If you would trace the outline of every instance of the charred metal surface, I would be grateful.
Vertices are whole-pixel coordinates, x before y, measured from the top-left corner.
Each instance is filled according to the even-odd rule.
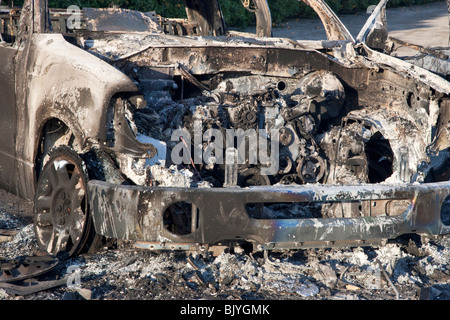
[[[66,284],[69,278],[62,278],[55,280],[47,280],[39,281],[35,279],[31,279],[18,282],[20,283],[0,283],[0,288],[1,288],[11,295],[22,296],[30,295],[38,292],[48,290],[53,288],[62,286]]]
[[[374,244],[409,232],[436,235],[449,233],[448,214],[450,162],[450,89],[447,53],[409,44],[421,57],[402,59],[389,55],[396,49],[393,38],[389,38],[385,14],[386,1],[381,1],[355,39],[323,0],[303,1],[316,11],[324,25],[328,38],[321,41],[296,41],[271,37],[271,16],[266,0],[242,0],[242,6],[255,13],[257,23],[255,35],[228,31],[218,1],[186,0],[186,19],[161,17],[156,14],[120,9],[83,9],[72,16],[63,10],[48,10],[45,0],[26,0],[22,10],[0,11],[1,30],[0,109],[0,187],[29,199],[35,198],[37,181],[42,194],[47,196],[44,206],[37,202],[41,216],[57,216],[58,203],[70,208],[71,204],[51,193],[44,175],[52,170],[46,163],[53,163],[71,177],[75,167],[86,172],[89,188],[67,190],[69,194],[79,195],[83,205],[90,203],[91,212],[85,212],[87,221],[93,220],[96,233],[108,237],[135,240],[140,248],[197,250],[224,242],[252,242],[256,248],[269,249],[317,246]],[[57,149],[76,162],[56,161],[51,150]],[[68,236],[58,235],[62,249]],[[66,23],[73,18],[80,20],[74,27]],[[80,234],[89,234],[81,227]]]
[[[155,32],[162,32],[156,20],[152,17],[140,12],[121,9],[109,9],[111,8],[100,9],[86,8],[83,12],[83,17],[85,21],[87,30],[97,32],[110,32],[119,31],[146,32],[150,31]]]
[[[154,248],[159,246],[175,247],[215,244],[228,240],[232,241],[247,240],[264,249],[276,249],[301,247],[321,242],[329,245],[346,239],[348,245],[360,245],[394,238],[402,234],[417,232],[436,235],[449,233],[449,227],[440,222],[440,214],[443,203],[450,191],[450,184],[446,182],[426,185],[408,185],[397,187],[386,185],[370,185],[350,186],[346,191],[339,186],[315,187],[257,187],[242,189],[200,189],[194,190],[190,188],[155,188],[132,186],[119,186],[91,180],[89,187],[92,195],[91,202],[96,229],[103,234],[115,238],[123,238],[154,243]],[[286,219],[250,218],[245,205],[294,202],[309,203],[313,202],[322,203],[348,202],[369,200],[373,202],[385,200],[408,199],[409,203],[403,212],[393,215],[352,218],[292,218]],[[199,218],[194,231],[181,235],[169,226],[164,214],[174,203],[193,203],[199,211]],[[213,205],[210,199],[214,199]]]
[[[24,257],[20,257],[12,261],[2,262],[0,265],[0,283],[7,282],[13,282],[22,280],[38,276],[48,272],[57,266],[59,262],[59,260],[52,256],[26,256]]]
[[[358,35],[356,39],[359,42],[363,42],[368,44],[372,48],[376,49],[383,50],[387,48],[387,40],[388,34],[386,16],[386,5],[389,0],[382,0],[376,7]]]
[[[268,37],[272,36],[272,20],[270,10],[268,5],[267,0],[241,0],[241,1],[245,8],[251,12],[255,12],[256,24],[256,35],[259,37]]]
[[[186,7],[186,11],[189,21],[194,24],[198,27],[197,34],[204,36],[219,36],[225,34],[225,27],[221,11],[217,1],[185,0]]]
[[[107,148],[115,151],[116,152],[126,154],[138,158],[145,158],[152,159],[156,154],[156,148],[151,144],[146,144],[138,142],[128,123],[123,111],[127,108],[123,105],[127,102],[118,97],[113,108],[114,110],[113,129],[115,133],[114,137],[108,137]]]

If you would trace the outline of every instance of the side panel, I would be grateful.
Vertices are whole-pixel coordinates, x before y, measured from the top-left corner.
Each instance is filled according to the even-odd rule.
[[[16,116],[17,118],[15,99],[15,82],[14,61],[14,57],[17,50],[13,48],[0,45],[0,126],[0,188],[10,191],[14,191],[16,175],[15,143],[16,133]]]

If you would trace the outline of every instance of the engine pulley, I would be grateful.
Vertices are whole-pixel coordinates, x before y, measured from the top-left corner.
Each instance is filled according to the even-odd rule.
[[[315,183],[319,182],[324,177],[326,170],[326,161],[321,157],[317,155],[312,155],[307,157],[301,158],[298,164],[297,169],[297,173],[299,177],[303,183]]]

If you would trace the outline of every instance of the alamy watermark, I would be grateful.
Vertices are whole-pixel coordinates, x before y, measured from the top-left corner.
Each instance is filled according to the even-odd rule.
[[[71,14],[70,15],[67,20],[66,25],[68,29],[80,29],[81,27],[81,8],[75,5],[70,5],[66,10],[67,14]]]
[[[68,277],[66,283],[67,287],[71,289],[80,289],[81,287],[81,270],[79,266],[75,265],[70,265],[67,270]]]
[[[261,166],[261,174],[266,175],[273,175],[277,173],[279,169],[279,129],[273,129],[269,130],[263,129],[230,129],[222,130],[210,128],[203,132],[202,127],[202,121],[196,120],[194,123],[193,137],[186,128],[174,130],[170,140],[177,143],[171,151],[171,159],[174,164],[205,164],[209,165],[234,164],[244,164],[255,165],[259,163]]]

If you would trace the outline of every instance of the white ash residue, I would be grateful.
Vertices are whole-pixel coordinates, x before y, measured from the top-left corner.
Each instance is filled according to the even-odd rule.
[[[437,240],[413,239],[398,241],[379,247],[292,250],[283,252],[260,252],[248,253],[237,251],[233,253],[225,252],[217,255],[172,251],[158,252],[136,249],[129,243],[119,243],[116,249],[104,249],[98,253],[85,254],[63,261],[53,272],[63,277],[71,266],[80,269],[81,288],[92,300],[117,299],[223,299],[227,300],[268,299],[312,299],[333,300],[350,299],[354,300],[379,299],[388,300],[397,298],[393,285],[398,292],[399,299],[419,299],[420,293],[427,288],[433,293],[427,297],[438,300],[450,299],[450,266],[450,239],[444,238]],[[32,255],[38,252],[32,225],[23,225],[19,233],[9,241],[0,243],[0,260],[5,261],[24,255]],[[40,299],[61,300],[73,289],[62,286],[23,297],[17,297],[0,290],[0,300],[17,299]],[[392,285],[384,277],[385,272]]]

